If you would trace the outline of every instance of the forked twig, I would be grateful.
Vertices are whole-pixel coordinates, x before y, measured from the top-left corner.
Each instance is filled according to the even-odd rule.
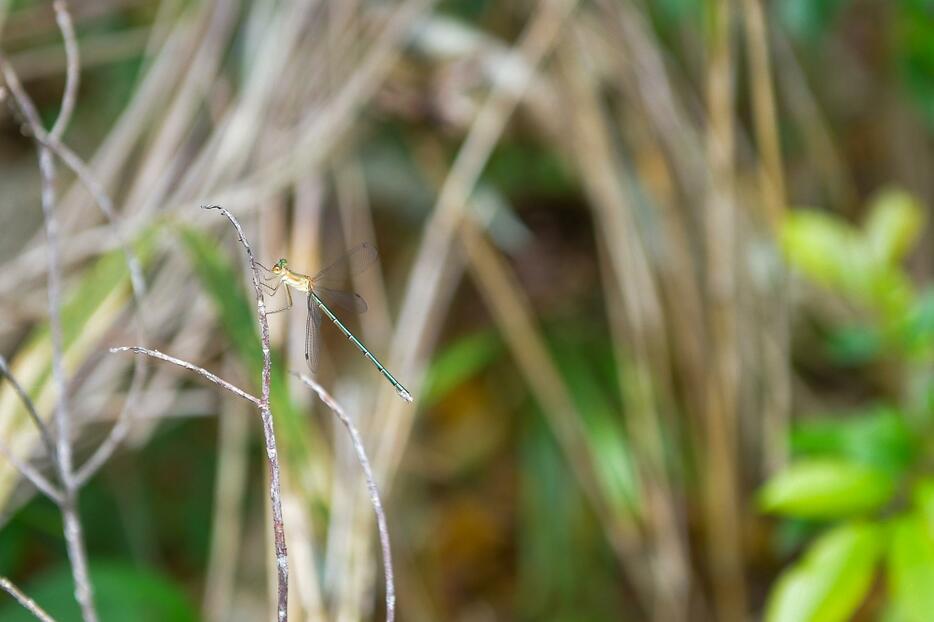
[[[348,431],[355,451],[366,480],[369,497],[376,516],[382,552],[385,579],[387,622],[393,622],[395,614],[395,596],[394,579],[388,526],[375,478],[361,438],[359,433],[349,417],[338,402],[318,383],[306,375],[292,371],[292,375],[300,380],[315,392],[324,404],[337,416]]]
[[[53,462],[57,461],[57,457],[54,442],[46,424],[39,416],[32,400],[19,382],[13,375],[5,358],[0,354],[0,374],[7,378],[16,393],[24,405],[31,419],[37,428],[50,458]]]
[[[272,416],[269,408],[271,368],[270,343],[269,329],[265,304],[255,257],[239,222],[228,210],[218,205],[201,207],[207,210],[216,209],[221,211],[236,229],[241,243],[244,247],[250,262],[251,276],[257,302],[263,356],[262,389],[259,406],[262,420],[267,458],[270,469],[270,494],[277,566],[277,600],[278,620],[287,621],[288,581],[288,564],[284,525],[282,514],[280,483],[280,470]]]
[[[54,622],[54,619],[47,613],[34,601],[17,588],[14,584],[5,577],[0,576],[0,588],[12,596],[16,601],[42,622]]]
[[[144,335],[142,317],[143,309],[142,298],[146,290],[140,262],[130,247],[123,232],[117,226],[117,215],[112,201],[86,164],[66,145],[61,141],[58,121],[51,132],[45,132],[35,105],[24,89],[11,65],[0,54],[0,69],[18,107],[40,147],[40,167],[44,169],[43,180],[55,175],[51,154],[47,158],[41,154],[50,152],[59,158],[68,168],[72,170],[91,195],[115,231],[119,244],[123,251],[129,272],[137,319],[137,339],[142,343]],[[107,460],[122,442],[129,430],[134,396],[140,389],[145,376],[145,365],[141,362],[135,365],[131,385],[116,423],[107,437],[74,476],[77,488],[86,483]],[[68,78],[64,100],[74,99],[74,95],[69,93],[76,88],[78,78]],[[50,237],[48,252],[51,263],[53,252]],[[69,59],[68,67],[76,66],[76,61]],[[66,50],[75,49],[73,45],[66,44]],[[68,31],[63,31],[63,35],[68,38]]]
[[[242,390],[212,373],[198,366],[191,363],[163,353],[157,350],[135,346],[122,346],[110,348],[110,353],[131,352],[141,354],[165,361],[196,373],[213,383],[252,403],[257,406],[261,406],[261,400],[258,398]]]
[[[41,202],[48,248],[48,299],[50,332],[52,348],[52,377],[58,392],[55,416],[57,431],[56,464],[62,488],[58,503],[63,519],[63,531],[75,586],[75,597],[80,607],[85,622],[97,622],[98,615],[94,605],[85,545],[77,501],[79,487],[75,482],[72,460],[71,434],[67,398],[67,381],[64,369],[64,346],[61,322],[61,278],[57,221],[55,211],[55,165],[51,149],[40,140],[39,145],[39,165],[41,177]],[[64,40],[67,59],[67,79],[60,112],[51,132],[46,133],[34,106],[22,87],[11,65],[0,54],[0,64],[5,82],[9,87],[34,136],[45,135],[52,141],[58,141],[65,129],[73,111],[79,78],[80,65],[75,35],[65,1],[59,0],[54,3],[56,18]]]

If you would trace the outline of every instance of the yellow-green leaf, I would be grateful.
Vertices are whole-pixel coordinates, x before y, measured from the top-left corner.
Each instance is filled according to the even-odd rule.
[[[811,459],[796,462],[772,478],[761,491],[759,501],[763,511],[794,517],[813,519],[834,519],[869,512],[883,506],[891,497],[894,491],[894,483],[890,475],[874,467],[838,459]]]
[[[870,266],[866,255],[862,248],[862,240],[858,231],[840,219],[819,211],[808,209],[797,209],[788,214],[782,226],[781,241],[783,249],[790,263],[807,277],[827,287],[848,292],[854,290]]]
[[[901,190],[891,189],[882,192],[873,200],[865,226],[865,237],[873,257],[876,261],[893,264],[902,259],[913,246],[919,237],[924,224],[924,212],[913,196]]]
[[[893,525],[888,558],[888,583],[894,609],[897,614],[897,619],[909,622],[925,622],[934,619],[934,540],[929,526],[926,522],[924,514],[917,512],[896,520]]]
[[[863,600],[871,584],[883,542],[883,529],[876,524],[854,523],[836,527],[816,540],[802,558],[783,573],[770,595],[767,606],[765,622],[840,622],[848,620]]]

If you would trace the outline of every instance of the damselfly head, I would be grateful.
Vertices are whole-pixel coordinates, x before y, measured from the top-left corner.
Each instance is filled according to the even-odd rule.
[[[282,272],[286,266],[286,259],[280,258],[277,263],[273,266],[272,271],[274,274],[278,274]]]

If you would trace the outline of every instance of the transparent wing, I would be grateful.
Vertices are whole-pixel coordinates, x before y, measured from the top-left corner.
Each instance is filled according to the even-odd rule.
[[[345,284],[346,279],[367,269],[378,261],[378,253],[373,245],[365,242],[353,247],[342,257],[321,270],[311,279],[314,286],[340,286]]]
[[[322,300],[327,306],[358,314],[366,312],[368,307],[366,301],[358,294],[351,292],[336,290],[324,287],[319,287],[315,286],[313,290]]]
[[[320,344],[320,332],[321,314],[317,305],[309,294],[307,298],[308,313],[306,321],[305,354],[306,362],[311,372],[316,373],[318,368]]]

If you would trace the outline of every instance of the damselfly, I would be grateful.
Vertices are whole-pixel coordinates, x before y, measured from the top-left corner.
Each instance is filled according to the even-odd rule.
[[[374,247],[365,242],[353,248],[345,256],[321,270],[314,276],[305,275],[289,269],[286,259],[281,259],[270,269],[259,264],[267,273],[262,284],[266,291],[273,295],[284,285],[288,305],[266,313],[276,313],[290,309],[293,305],[291,289],[307,293],[307,311],[305,345],[305,358],[309,368],[313,373],[317,371],[320,343],[319,331],[322,313],[329,318],[348,339],[369,359],[403,399],[410,402],[414,399],[405,388],[353,334],[338,318],[332,310],[331,305],[355,313],[364,313],[368,307],[365,301],[359,294],[331,289],[329,285],[341,286],[346,277],[361,272],[376,262],[379,257]]]

